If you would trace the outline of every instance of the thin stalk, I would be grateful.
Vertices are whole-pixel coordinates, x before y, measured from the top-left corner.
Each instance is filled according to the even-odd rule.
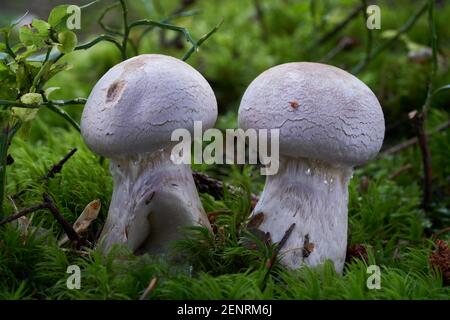
[[[45,105],[47,108],[60,116],[66,120],[79,132],[81,132],[79,124],[65,111],[63,109],[59,108],[54,105],[50,103]]]
[[[213,29],[202,37],[197,41],[196,45],[193,45],[185,54],[182,59],[184,61],[186,61],[198,47],[200,47],[204,41],[205,41],[217,31],[220,27],[223,22],[223,20],[213,28]]]
[[[0,126],[1,124],[0,133],[0,217],[4,215],[3,212],[3,202],[5,194],[6,176],[6,172],[8,153],[9,146],[12,139],[15,134],[20,126],[20,121],[13,121],[11,114],[4,111],[0,116]]]
[[[405,33],[409,31],[415,24],[420,17],[425,13],[428,6],[427,1],[424,5],[419,8],[416,12],[397,32],[394,37],[393,37],[371,52],[370,56],[369,56],[353,68],[351,72],[354,74],[357,74],[367,67],[367,65],[377,57],[385,50],[395,44],[400,37]]]
[[[127,58],[127,52],[126,54],[128,40],[131,27],[128,24],[128,9],[125,0],[120,0],[120,3],[122,7],[123,21],[123,30],[124,28],[123,35],[123,39],[121,47],[122,59],[122,60],[126,60]]]

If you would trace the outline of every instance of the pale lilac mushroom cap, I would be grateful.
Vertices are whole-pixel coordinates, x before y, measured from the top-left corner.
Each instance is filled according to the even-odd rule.
[[[81,132],[85,142],[92,151],[110,159],[110,168],[114,181],[114,188],[106,222],[102,232],[100,244],[101,249],[106,253],[114,244],[126,244],[133,252],[156,253],[166,253],[172,241],[180,237],[181,228],[194,225],[203,225],[210,228],[209,222],[201,204],[192,175],[191,167],[187,164],[174,164],[171,159],[172,148],[177,142],[170,141],[173,131],[177,129],[186,129],[193,134],[195,121],[201,121],[204,130],[214,126],[217,116],[217,104],[215,96],[209,84],[198,71],[184,62],[172,57],[154,54],[146,54],[129,59],[111,68],[97,83],[90,94],[81,118]]]
[[[269,69],[258,76],[248,87],[242,99],[239,111],[239,126],[244,129],[280,129],[280,153],[289,156],[316,159],[331,163],[340,163],[352,166],[362,164],[375,156],[381,148],[384,136],[384,116],[380,105],[374,93],[362,82],[354,76],[345,71],[335,67],[323,64],[304,62],[296,62],[279,65]]]
[[[203,128],[207,129],[214,126],[217,116],[217,102],[213,91],[208,83],[200,73],[191,66],[180,60],[169,56],[154,54],[145,54],[127,60],[111,68],[98,82],[93,89],[86,104],[81,120],[81,129],[84,140],[91,150],[100,155],[107,157],[114,157],[145,152],[152,152],[167,146],[170,142],[171,134],[175,129],[184,128],[192,132],[194,127],[194,121],[202,121]]]
[[[345,260],[347,240],[348,183],[352,176],[353,167],[362,164],[375,157],[383,143],[385,127],[382,109],[374,93],[361,81],[344,70],[324,64],[304,62],[294,62],[276,66],[260,74],[248,87],[241,101],[239,112],[239,126],[243,129],[279,129],[279,149],[280,159],[278,172],[274,175],[268,175],[262,195],[254,210],[254,214],[263,213],[264,219],[260,227],[262,231],[271,233],[273,243],[280,241],[290,226],[295,223],[294,229],[282,250],[282,261],[287,267],[295,269],[304,264],[315,266],[330,258],[338,272],[342,272]]]

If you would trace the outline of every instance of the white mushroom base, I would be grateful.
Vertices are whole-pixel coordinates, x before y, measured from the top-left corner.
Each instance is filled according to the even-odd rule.
[[[265,187],[260,199],[254,210],[254,214],[263,212],[264,220],[258,229],[270,233],[272,242],[279,242],[291,225],[295,222],[295,226],[287,241],[280,252],[282,263],[287,267],[293,269],[299,268],[303,263],[312,266],[324,263],[328,259],[333,261],[336,271],[341,273],[345,262],[347,241],[347,226],[348,184],[353,171],[351,167],[335,166],[313,160],[280,156],[280,165],[278,173],[273,176],[267,176]]]
[[[197,225],[203,225],[210,228],[210,224],[201,204],[189,165],[175,164],[170,160],[171,147],[149,154],[141,154],[131,158],[111,160],[110,167],[114,182],[114,189],[106,222],[100,238],[100,247],[103,252],[108,252],[113,244],[126,244],[130,250],[136,253],[148,253],[153,254],[166,253],[172,241],[180,238],[182,227]]]

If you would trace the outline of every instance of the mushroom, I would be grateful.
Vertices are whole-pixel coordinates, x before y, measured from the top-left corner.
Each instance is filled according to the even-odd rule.
[[[263,213],[264,219],[259,228],[265,232],[269,232],[274,242],[279,242],[291,225],[295,223],[295,227],[281,251],[283,264],[292,269],[298,268],[303,264],[314,266],[322,263],[328,259],[333,261],[336,271],[342,272],[345,260],[347,240],[348,184],[352,176],[353,167],[364,163],[375,156],[381,148],[385,129],[383,112],[375,95],[365,84],[352,75],[336,67],[317,63],[295,62],[276,66],[260,74],[248,87],[242,99],[239,110],[239,126],[243,129],[279,129],[279,169],[276,174],[267,176],[265,186],[260,199],[253,211],[253,215]]]
[[[201,121],[204,129],[213,127],[217,117],[217,103],[211,87],[199,72],[181,60],[164,55],[146,54],[129,59],[111,68],[97,83],[90,94],[81,118],[81,132],[85,142],[92,151],[110,159],[110,170],[113,176],[114,188],[106,222],[100,238],[100,247],[106,253],[113,244],[126,244],[131,251],[138,253],[145,252],[153,254],[165,253],[172,241],[180,237],[180,227],[199,225],[210,227],[207,217],[202,207],[189,164],[175,164],[171,159],[171,150],[174,144],[171,140],[171,134],[176,129],[187,129],[192,135],[195,121]]]

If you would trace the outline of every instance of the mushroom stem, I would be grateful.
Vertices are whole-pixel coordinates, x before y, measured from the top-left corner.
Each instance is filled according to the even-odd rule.
[[[353,169],[349,166],[336,166],[319,161],[302,158],[294,158],[280,155],[280,165],[278,173],[272,176],[267,176],[265,187],[260,199],[254,210],[254,214],[264,213],[264,220],[260,226],[261,231],[270,233],[273,242],[279,242],[291,224],[295,222],[296,226],[281,252],[281,262],[289,268],[295,269],[304,264],[314,266],[322,263],[327,259],[332,259],[337,272],[342,272],[345,260],[347,239],[347,221],[348,185]]]
[[[134,252],[155,254],[167,252],[170,243],[180,237],[180,228],[195,225],[202,225],[210,227],[207,217],[204,211],[197,193],[190,166],[182,164],[174,164],[170,159],[171,147],[156,152],[140,154],[130,157],[111,160],[110,167],[114,182],[114,188],[107,219],[101,238],[101,249],[106,253],[113,245],[118,243],[125,244]]]

